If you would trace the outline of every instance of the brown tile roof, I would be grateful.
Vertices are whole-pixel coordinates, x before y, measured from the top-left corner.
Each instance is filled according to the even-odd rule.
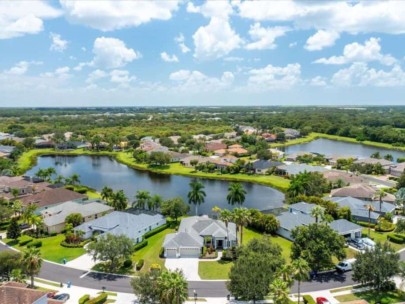
[[[229,150],[228,148],[228,153],[234,154],[232,153],[241,154],[246,154],[249,152],[245,149],[241,148],[230,148]]]
[[[331,196],[334,197],[345,197],[350,196],[355,198],[364,199],[372,199],[376,193],[376,189],[368,185],[364,184],[357,184],[355,185],[354,185],[337,189],[331,191]]]
[[[0,304],[31,304],[41,298],[45,296],[46,297],[47,292],[26,288],[27,285],[13,282],[11,283],[13,284],[7,283],[0,286]]]
[[[205,146],[206,150],[209,151],[215,151],[221,149],[226,149],[228,145],[221,143],[211,142],[213,143],[207,143]]]
[[[355,174],[337,171],[326,171],[322,174],[327,180],[333,182],[337,182],[340,178],[347,186],[347,184],[352,185],[367,182],[360,176],[356,176]]]
[[[21,198],[22,204],[27,205],[33,203],[39,207],[43,207],[51,205],[65,202],[73,200],[81,199],[86,198],[86,196],[70,190],[63,188],[54,189],[43,191],[39,193]]]

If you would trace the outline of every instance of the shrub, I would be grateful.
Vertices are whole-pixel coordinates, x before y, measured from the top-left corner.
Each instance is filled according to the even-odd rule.
[[[72,190],[73,191],[74,190],[74,186],[72,185],[69,185],[65,186],[65,189]]]
[[[163,246],[160,250],[159,255],[160,258],[164,258],[164,250]]]
[[[79,188],[75,189],[75,192],[82,194],[84,194],[88,191],[87,190],[86,188]]]
[[[361,226],[368,228],[368,227],[373,228],[375,227],[375,224],[361,221],[357,221],[356,223]]]
[[[135,252],[147,246],[148,245],[148,241],[146,240],[144,240],[140,242],[133,247],[133,251]]]
[[[51,232],[49,235],[52,237],[56,236],[57,234],[57,232]]]
[[[127,268],[131,267],[132,265],[132,260],[130,259],[126,259],[123,264],[124,267]]]
[[[166,223],[165,224],[150,231],[144,234],[144,239],[146,239],[162,231],[163,231],[169,227],[169,225],[170,224]]]
[[[80,304],[84,304],[90,299],[90,295],[87,294],[83,296],[79,299],[78,303]]]
[[[68,243],[65,241],[63,241],[59,244],[63,247],[68,248],[82,248],[86,243],[87,242],[75,243]]]
[[[139,271],[141,270],[144,265],[144,261],[145,260],[141,259],[137,262],[136,266],[136,270]]]
[[[384,221],[380,221],[375,227],[375,231],[382,232],[390,232],[394,230],[395,229],[395,225],[392,223],[386,220],[382,220]]]
[[[31,238],[26,238],[25,240],[19,241],[19,246],[24,246],[33,241],[33,239]]]
[[[27,246],[28,248],[35,247],[37,248],[42,247],[42,241],[37,241],[39,240],[35,241],[34,241],[28,244]]]
[[[405,235],[403,235],[395,233],[390,233],[389,235],[388,233],[387,239],[392,242],[395,243],[401,244],[405,243]]]
[[[103,293],[98,296],[86,302],[86,304],[102,304],[106,302],[107,300],[108,295],[107,293]]]
[[[151,265],[150,270],[152,271],[157,270],[161,270],[161,266],[158,264],[155,263]]]
[[[312,297],[313,296],[308,295],[304,295],[303,298],[304,303],[309,304],[316,304],[316,303]]]

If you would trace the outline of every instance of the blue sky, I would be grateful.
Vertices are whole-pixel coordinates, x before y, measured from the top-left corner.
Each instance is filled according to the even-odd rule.
[[[173,0],[159,1],[4,1],[0,1],[0,106],[100,106],[239,105],[386,105],[390,104],[405,105],[405,39],[405,2],[401,1],[277,1],[200,1],[190,2]]]

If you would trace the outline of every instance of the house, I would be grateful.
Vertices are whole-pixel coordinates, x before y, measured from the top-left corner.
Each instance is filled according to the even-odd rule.
[[[179,144],[178,140],[182,137],[180,136],[169,136],[169,137],[173,142],[173,144],[178,145]]]
[[[15,150],[15,146],[1,145],[0,146],[0,153],[4,154],[4,155],[8,156]]]
[[[231,145],[227,148],[232,149],[236,149],[243,148],[243,146],[239,144],[235,144]]]
[[[189,156],[189,154],[180,153],[178,152],[170,151],[166,154],[169,154],[171,159],[172,164],[174,162],[179,162],[183,159]]]
[[[64,302],[52,299],[47,297],[48,292],[34,289],[28,288],[27,284],[23,283],[13,282],[6,282],[0,285],[0,303],[3,304],[52,304],[62,303]]]
[[[142,239],[144,234],[152,230],[165,224],[166,220],[162,215],[155,212],[147,211],[142,211],[133,209],[129,209],[124,212],[122,211],[115,211],[106,215],[82,224],[76,227],[75,230],[80,230],[84,232],[84,238],[87,239],[93,236],[96,232],[101,234],[108,233],[115,235],[125,235],[134,241],[134,243],[139,243]]]
[[[5,199],[10,200],[14,198],[13,189],[18,190],[17,197],[25,196],[34,194],[46,190],[50,190],[52,185],[48,183],[41,180],[32,179],[28,177],[14,176],[16,177],[0,176],[0,197]]]
[[[225,149],[218,149],[220,150],[215,150],[214,153],[214,155],[219,156],[223,156],[227,154],[227,150]]]
[[[145,140],[143,141],[142,141],[139,148],[143,151],[148,152],[154,152],[158,151],[167,152],[169,149],[166,147],[164,147],[154,141],[149,140]]]
[[[303,151],[300,151],[289,154],[286,157],[286,161],[294,162],[298,160],[296,159],[299,157],[307,156],[308,155],[313,157],[316,156],[314,153]]]
[[[277,140],[277,136],[276,134],[268,133],[264,133],[260,136],[262,136],[262,138],[268,142],[275,142]]]
[[[297,130],[289,128],[285,128],[287,129],[284,129],[285,138],[288,139],[294,139],[300,137],[300,132]]]
[[[293,240],[292,236],[291,235],[292,230],[300,226],[307,226],[310,224],[315,223],[315,218],[307,214],[292,212],[284,212],[277,216],[280,225],[276,233],[281,236],[289,240]]]
[[[286,153],[278,149],[271,148],[267,150],[272,154],[272,158],[275,159],[282,159],[284,156],[285,154]]]
[[[258,160],[254,162],[253,161],[252,166],[253,170],[255,174],[263,174],[267,173],[270,168],[273,168],[282,165],[282,163],[281,162],[277,162],[266,160]]]
[[[216,249],[225,249],[237,245],[236,225],[233,223],[228,223],[228,228],[223,221],[211,219],[206,216],[194,216],[182,219],[177,233],[174,233],[166,235],[163,245],[164,251],[164,256],[168,258],[184,257],[197,258],[200,256],[203,246],[211,246]]]
[[[327,171],[323,172],[323,175],[325,179],[334,184],[341,180],[343,184],[343,186],[348,186],[357,184],[361,184],[367,182],[363,177],[355,175],[356,174],[340,171],[330,170],[332,171]]]
[[[35,194],[27,196],[21,197],[20,200],[23,206],[26,206],[30,204],[35,204],[39,208],[43,208],[62,203],[69,201],[78,200],[84,201],[83,200],[87,199],[87,196],[64,188],[57,188],[55,189],[46,190]]]
[[[231,132],[225,132],[224,134],[224,138],[229,139],[235,138],[237,136],[237,132],[235,131]]]
[[[289,205],[289,209],[288,209],[290,213],[303,214],[311,215],[312,209],[316,206],[318,205],[304,202],[300,202],[298,203],[297,203]]]
[[[282,165],[278,166],[276,171],[277,173],[278,174],[283,176],[287,175],[292,176],[290,175],[295,175],[304,172],[323,172],[327,170],[326,168],[319,166],[313,166],[305,164],[292,164],[288,165]]]
[[[340,219],[333,221],[328,225],[339,234],[346,238],[353,238],[351,239],[357,238],[361,238],[362,232],[363,227],[354,223],[351,222],[345,219]]]
[[[228,148],[228,153],[231,154],[238,155],[240,156],[248,154],[248,151],[246,149],[242,148],[232,148],[232,146]]]
[[[334,202],[338,204],[340,208],[345,207],[349,207],[351,211],[351,215],[353,219],[358,221],[369,222],[369,214],[370,216],[370,222],[374,224],[379,220],[380,214],[374,211],[368,211],[367,207],[370,203],[351,197],[329,197],[324,199]]]
[[[353,156],[337,155],[327,155],[329,156],[325,156],[325,158],[328,162],[330,165],[335,166],[337,165],[337,161],[340,159],[350,159],[357,160],[357,157]]]
[[[384,159],[368,158],[363,158],[365,159],[361,159],[354,161],[354,164],[366,165],[369,164],[373,165],[377,164],[381,164],[381,165],[386,172],[387,173],[391,172],[390,171],[390,168],[395,165],[393,162]]]
[[[114,210],[113,208],[109,206],[104,202],[100,200],[95,200],[91,201],[80,202],[72,201],[67,202],[48,208],[40,210],[40,213],[43,218],[44,225],[48,233],[54,232],[59,233],[64,229],[66,224],[65,220],[68,215],[75,213],[80,213],[82,216],[83,222],[87,222],[98,218]]]
[[[368,202],[369,205],[371,205],[374,211],[382,215],[384,215],[387,213],[395,214],[396,205],[383,201],[375,200],[371,202]]]
[[[210,158],[197,155],[191,155],[187,157],[186,157],[181,160],[180,159],[180,164],[187,167],[192,167],[191,162],[193,160],[197,160],[198,162],[198,164],[210,162]]]
[[[238,126],[238,130],[241,132],[246,133],[244,134],[251,135],[256,133],[259,131],[255,128],[250,126],[246,126],[240,125],[242,126]]]
[[[205,144],[205,150],[209,152],[213,152],[217,150],[224,149],[228,148],[227,147],[227,145],[223,143],[215,142],[210,142]]]
[[[400,177],[405,171],[405,162],[403,163],[401,163],[393,165],[390,169],[390,174],[396,177]]]
[[[226,162],[231,163],[235,163],[238,159],[237,157],[233,155],[228,154],[223,156],[222,155],[221,159]]]
[[[35,142],[34,146],[37,148],[51,148],[55,147],[55,142],[51,140],[40,139],[36,139]]]
[[[376,189],[366,184],[357,184],[345,187],[331,190],[331,197],[348,197],[348,196],[359,199],[363,200],[370,201],[372,200],[376,193]]]

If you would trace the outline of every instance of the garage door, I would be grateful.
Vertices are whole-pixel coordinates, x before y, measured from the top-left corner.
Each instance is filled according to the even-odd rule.
[[[176,258],[176,254],[177,250],[175,249],[166,249],[166,257],[169,258]]]
[[[200,248],[181,248],[180,251],[180,256],[183,258],[189,257],[192,258],[198,258],[200,254]]]

